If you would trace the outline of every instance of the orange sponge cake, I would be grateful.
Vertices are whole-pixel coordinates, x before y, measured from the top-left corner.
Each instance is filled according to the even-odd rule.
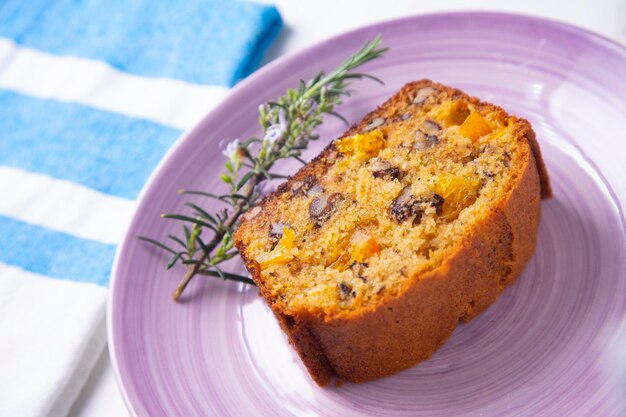
[[[535,250],[541,198],[550,196],[550,185],[530,123],[450,87],[424,80],[407,84],[398,93],[339,138],[244,217],[236,233],[236,245],[255,282],[315,381],[321,385],[328,384],[333,374],[348,381],[365,381],[396,373],[429,357],[450,335],[459,320],[469,320],[488,307],[521,272]]]

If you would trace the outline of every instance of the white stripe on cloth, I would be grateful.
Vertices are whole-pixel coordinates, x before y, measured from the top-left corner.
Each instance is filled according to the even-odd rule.
[[[0,199],[0,215],[10,217],[32,224],[79,237],[98,241],[109,244],[116,244],[120,242],[132,215],[135,205],[133,200],[107,195],[72,182],[52,178],[44,175],[4,166],[0,166],[0,190],[7,190]]]
[[[194,125],[204,115],[222,100],[228,92],[227,87],[203,85],[163,78],[152,78],[137,76],[122,72],[103,62],[88,59],[66,56],[59,56],[17,45],[7,38],[0,38],[0,87],[39,98],[48,98],[78,103],[105,110],[145,119],[176,128],[185,129]]]
[[[0,349],[2,361],[2,377],[0,381],[0,416],[32,416],[36,417],[65,415],[88,376],[105,344],[104,312],[108,290],[97,285],[48,278],[0,263]]]

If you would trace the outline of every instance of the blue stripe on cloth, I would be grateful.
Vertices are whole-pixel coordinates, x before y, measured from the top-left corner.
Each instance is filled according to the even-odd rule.
[[[20,94],[0,90],[0,164],[45,174],[57,178],[72,181],[112,195],[128,198],[135,198],[157,163],[182,131],[143,120],[69,103],[31,98]]]
[[[0,241],[0,261],[7,264],[17,266],[29,271],[52,277],[76,281],[93,283],[105,286],[108,285],[112,262],[116,246],[79,238],[67,234],[28,224],[0,215],[0,227],[3,237]]]
[[[5,0],[0,3],[0,35],[13,39],[16,43],[57,54],[77,56],[105,61],[122,70],[139,75],[174,78],[204,84],[231,86],[254,70],[258,65],[263,55],[282,27],[281,17],[273,6],[226,0],[181,1],[177,0],[115,0],[111,1],[93,0]]]

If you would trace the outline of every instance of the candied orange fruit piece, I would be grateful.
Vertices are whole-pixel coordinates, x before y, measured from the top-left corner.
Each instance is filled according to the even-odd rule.
[[[359,245],[353,246],[353,257],[354,261],[358,262],[362,262],[380,251],[380,247],[374,237],[369,237],[366,241]]]
[[[374,237],[367,234],[361,231],[355,231],[350,240],[350,245],[347,251],[342,254],[337,260],[332,263],[332,267],[340,271],[343,271],[350,267],[354,262],[360,263],[379,252],[380,252],[381,248]]]
[[[435,192],[444,198],[444,201],[439,218],[446,221],[451,221],[457,218],[461,211],[474,203],[477,197],[478,184],[466,178],[446,173],[441,175],[435,188]]]
[[[469,138],[473,141],[475,141],[479,138],[491,132],[492,130],[489,124],[480,114],[476,113],[471,113],[460,126],[459,131],[462,135]]]
[[[257,260],[261,267],[263,267],[274,264],[283,264],[292,260],[295,256],[290,252],[295,246],[295,231],[291,228],[285,226],[283,229],[283,234],[276,246],[271,252],[261,255]]]
[[[338,151],[345,154],[352,154],[356,156],[371,156],[378,153],[382,149],[385,147],[386,141],[383,132],[378,129],[361,134],[358,134],[338,140],[335,144]]]
[[[465,101],[456,101],[451,104],[449,109],[447,113],[443,115],[444,121],[447,126],[454,126],[461,125],[466,119],[470,114],[470,110],[469,110]]]

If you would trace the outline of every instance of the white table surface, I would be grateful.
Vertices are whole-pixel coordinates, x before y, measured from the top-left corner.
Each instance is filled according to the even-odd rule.
[[[262,0],[262,2],[276,4],[284,19],[285,27],[276,42],[267,55],[265,62],[301,49],[329,37],[351,29],[388,19],[416,14],[458,10],[486,10],[515,12],[558,20],[577,25],[599,33],[619,42],[626,44],[626,0],[524,0],[451,0],[447,1],[433,0],[388,0],[384,1],[360,0]],[[118,389],[107,350],[102,355],[88,382],[68,415],[72,417],[124,417],[129,415]]]

